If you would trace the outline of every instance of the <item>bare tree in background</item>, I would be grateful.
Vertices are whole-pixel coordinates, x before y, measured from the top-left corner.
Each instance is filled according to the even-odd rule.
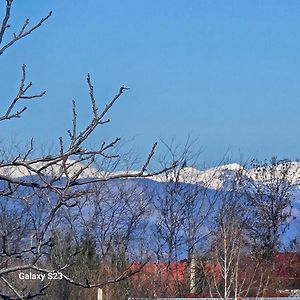
[[[119,138],[101,143],[97,149],[91,149],[86,145],[89,138],[97,128],[110,122],[107,115],[115,103],[128,88],[122,85],[114,95],[101,110],[97,105],[94,89],[89,73],[86,79],[91,109],[93,116],[84,128],[79,128],[77,121],[77,112],[75,100],[73,103],[73,110],[72,128],[68,131],[69,139],[59,138],[58,151],[40,156],[35,155],[35,146],[32,139],[28,149],[13,157],[2,157],[0,164],[0,191],[1,201],[0,224],[0,247],[1,255],[0,262],[1,266],[0,275],[0,296],[4,299],[31,299],[44,294],[51,283],[46,280],[37,284],[19,281],[18,274],[31,271],[36,273],[47,274],[59,271],[63,280],[71,285],[83,288],[100,287],[122,281],[139,271],[131,272],[123,265],[118,274],[114,274],[110,277],[101,278],[101,281],[92,281],[86,277],[82,281],[66,271],[71,267],[72,262],[50,268],[46,258],[59,240],[53,236],[53,230],[65,220],[63,212],[74,207],[80,208],[81,201],[100,190],[96,183],[125,178],[144,177],[154,175],[161,172],[151,173],[147,171],[157,144],[153,145],[140,171],[132,173],[124,172],[114,174],[107,172],[98,177],[83,179],[86,170],[99,158],[110,161],[120,157],[113,150],[119,142]],[[14,0],[6,0],[4,13],[1,24],[0,35],[0,53],[2,60],[5,52],[17,42],[29,36],[46,22],[51,16],[52,12],[33,25],[26,19],[20,29],[13,33],[9,23]],[[37,100],[46,95],[44,91],[36,93],[32,92],[32,83],[27,81],[27,68],[25,64],[21,67],[21,75],[19,87],[14,98],[9,101],[6,109],[2,107],[3,112],[0,116],[0,121],[4,122],[22,117],[26,110],[26,106],[21,106],[24,102]],[[71,257],[77,255],[80,250],[75,248],[67,255]],[[134,214],[131,226],[135,227],[136,217]],[[14,176],[18,173],[24,176]],[[111,229],[108,223],[107,228]]]
[[[270,162],[261,163],[253,162],[251,172],[248,177],[244,177],[242,184],[241,192],[244,196],[246,201],[245,205],[249,207],[250,226],[251,240],[254,245],[257,252],[256,255],[264,259],[271,259],[280,248],[281,244],[281,235],[288,226],[288,221],[291,216],[293,195],[299,167],[297,164],[287,160],[279,160],[272,158]]]
[[[218,297],[222,299],[238,299],[242,297],[262,295],[268,283],[269,277],[266,272],[267,268],[253,255],[251,245],[249,244],[248,225],[248,212],[242,201],[232,194],[228,193],[223,198],[216,215],[216,226],[215,230],[212,234],[212,242],[208,252],[204,261],[198,260],[198,266],[202,268],[203,274],[206,280],[208,290],[210,297]],[[250,294],[254,291],[254,294]]]
[[[143,247],[142,243],[148,221],[150,199],[143,188],[138,184],[123,179],[97,184],[95,193],[88,195],[75,206],[62,209],[59,231],[53,230],[54,236],[57,241],[51,251],[49,262],[53,268],[59,268],[70,263],[70,268],[65,271],[83,282],[87,280],[100,282],[108,278],[116,277],[125,270],[132,271],[130,267],[135,261],[143,265],[148,259],[147,255],[140,255],[139,249]],[[79,297],[86,300],[95,295],[95,291],[86,290],[70,287],[67,283],[60,281],[49,287],[49,292],[54,299],[58,298],[71,299]],[[105,287],[105,300],[126,298],[130,292],[129,280],[125,279],[121,282],[116,283],[111,287]],[[63,291],[65,295],[59,295]]]
[[[177,161],[177,167],[165,173],[161,176],[163,183],[161,188],[153,193],[156,195],[154,202],[155,210],[155,224],[153,227],[153,232],[154,242],[156,246],[155,253],[157,264],[166,263],[167,271],[169,267],[168,278],[161,278],[159,267],[157,277],[157,290],[161,290],[159,296],[185,296],[190,292],[195,293],[199,286],[199,282],[195,277],[195,259],[198,253],[202,251],[205,247],[205,239],[209,232],[208,225],[211,214],[218,197],[218,190],[210,190],[209,185],[204,184],[199,172],[195,168],[199,155],[192,150],[193,143],[188,140],[182,149],[173,145],[167,145],[167,155],[161,160],[162,167],[169,165],[168,159]],[[179,262],[186,259],[185,281],[180,275],[182,266]],[[174,272],[174,265],[171,269],[171,264],[175,262],[178,263],[178,270]],[[206,184],[212,178],[206,178]],[[154,295],[158,293],[154,291]]]
[[[265,296],[271,292],[275,293],[276,271],[276,254],[280,249],[282,240],[281,233],[285,230],[291,211],[291,206],[298,165],[287,161],[279,161],[273,159],[268,163],[252,163],[249,169],[241,167],[237,173],[232,185],[220,199],[220,205],[216,215],[216,228],[211,237],[213,241],[204,261],[199,261],[207,282],[210,295],[224,299],[232,298]]]

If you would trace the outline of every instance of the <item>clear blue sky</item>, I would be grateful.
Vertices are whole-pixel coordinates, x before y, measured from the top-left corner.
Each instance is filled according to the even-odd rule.
[[[203,158],[209,165],[217,162],[229,148],[233,160],[239,160],[239,152],[264,158],[276,155],[293,159],[299,157],[300,145],[299,135],[300,123],[300,1],[252,0],[245,1],[183,0],[162,1],[122,0],[101,1],[97,0],[74,1],[60,0],[15,0],[12,17],[19,26],[27,16],[33,21],[47,14],[49,10],[53,10],[53,17],[29,38],[20,42],[0,58],[1,106],[13,95],[20,76],[20,68],[23,63],[28,64],[28,76],[34,83],[37,90],[47,90],[47,96],[41,101],[31,104],[23,119],[2,125],[0,135],[3,139],[14,135],[26,138],[33,136],[42,143],[49,144],[61,135],[65,136],[71,124],[71,99],[78,101],[80,126],[84,126],[90,114],[85,78],[87,72],[91,73],[95,88],[96,97],[100,107],[112,96],[123,83],[132,88],[111,111],[112,123],[104,129],[97,131],[91,142],[101,142],[103,138],[119,136],[129,139],[135,137],[134,145],[141,154],[145,154],[153,142],[160,137],[166,140],[173,138],[182,144],[189,135],[198,138],[197,146],[203,150]]]

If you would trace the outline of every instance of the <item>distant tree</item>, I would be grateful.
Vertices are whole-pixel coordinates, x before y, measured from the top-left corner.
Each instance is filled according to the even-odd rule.
[[[207,284],[206,291],[212,297],[217,297],[223,299],[238,299],[242,297],[254,297],[263,295],[269,283],[269,269],[267,264],[260,260],[254,255],[252,246],[249,242],[248,217],[248,209],[240,198],[234,193],[230,191],[223,196],[215,217],[215,229],[211,234],[211,244],[203,259],[198,260],[198,268],[201,268]]]
[[[298,165],[288,160],[279,160],[272,158],[270,162],[261,163],[257,162],[253,162],[250,170],[251,174],[243,178],[241,191],[245,198],[245,204],[249,209],[249,228],[251,241],[254,245],[256,255],[261,257],[261,259],[271,259],[281,247],[281,234],[286,230],[292,209],[292,201],[294,197],[295,185],[295,181],[298,169]]]
[[[211,235],[211,245],[207,252],[204,260],[198,260],[205,276],[210,294],[223,299],[246,297],[266,296],[271,291],[275,292],[276,288],[277,276],[274,272],[277,268],[277,254],[282,244],[281,233],[285,230],[291,215],[292,202],[298,168],[297,164],[287,161],[278,161],[274,158],[268,163],[252,163],[250,168],[241,167],[219,200],[219,205],[215,217],[215,229]]]
[[[178,262],[186,258],[188,263],[185,272],[185,282],[178,278],[180,272],[169,272],[169,278],[165,278],[159,283],[160,275],[157,276],[157,285],[166,287],[160,291],[160,296],[185,296],[190,292],[195,293],[199,285],[196,276],[195,259],[198,252],[204,251],[205,245],[205,240],[209,231],[209,219],[212,215],[214,207],[218,198],[219,191],[209,191],[209,185],[204,184],[199,174],[195,168],[199,154],[195,153],[192,148],[192,144],[189,140],[182,149],[173,145],[166,145],[168,150],[166,156],[162,161],[162,167],[168,165],[167,158],[177,161],[177,167],[161,175],[164,183],[161,188],[154,192],[155,196],[154,204],[156,217],[153,232],[154,242],[156,247],[154,251],[158,265],[161,263],[166,263],[168,268],[172,262]],[[208,183],[211,178],[206,178]]]

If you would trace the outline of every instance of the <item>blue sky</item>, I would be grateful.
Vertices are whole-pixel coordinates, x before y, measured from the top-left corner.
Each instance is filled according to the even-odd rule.
[[[110,113],[111,124],[97,131],[90,142],[99,143],[106,138],[120,136],[126,139],[134,138],[133,144],[138,152],[145,155],[153,142],[160,138],[167,141],[173,138],[179,143],[184,143],[188,135],[198,139],[195,147],[202,150],[202,159],[209,165],[217,163],[228,150],[232,160],[239,161],[241,152],[246,159],[249,155],[267,158],[276,155],[282,158],[299,158],[300,64],[300,1],[255,1],[174,0],[170,1],[113,0],[107,1],[89,0],[83,1],[49,0],[15,0],[12,25],[19,26],[26,17],[34,21],[47,14],[49,10],[53,10],[53,17],[29,38],[18,43],[0,58],[1,102],[2,107],[14,95],[20,75],[21,64],[26,63],[28,67],[28,77],[32,80],[37,91],[46,89],[48,95],[42,100],[28,104],[29,109],[22,119],[2,125],[0,136],[4,140],[14,136],[25,140],[32,136],[45,145],[55,142],[60,135],[65,136],[71,124],[71,102],[74,98],[78,104],[80,126],[84,126],[90,116],[90,112],[85,77],[90,71],[94,84],[97,101],[101,108],[123,83],[131,88]]]

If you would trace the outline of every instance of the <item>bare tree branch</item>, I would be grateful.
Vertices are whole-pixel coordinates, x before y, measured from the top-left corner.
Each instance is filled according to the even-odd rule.
[[[1,116],[0,117],[0,121],[9,120],[13,118],[20,118],[22,114],[27,108],[28,107],[23,107],[21,110],[14,112],[13,111],[17,103],[21,100],[30,100],[43,97],[45,95],[45,91],[37,94],[29,95],[26,94],[31,87],[32,87],[32,83],[31,82],[25,86],[26,76],[26,67],[25,63],[22,67],[22,76],[20,84],[18,93],[17,94],[9,106],[6,112],[6,113]]]
[[[26,30],[29,24],[29,19],[26,19],[23,25],[17,34],[14,33],[13,38],[3,46],[0,49],[0,54],[1,56],[4,52],[6,50],[19,40],[29,35],[38,28],[43,25],[44,22],[51,17],[52,13],[52,11],[50,11],[47,16],[43,18],[35,25],[30,28],[30,29]],[[3,40],[3,39],[5,32],[8,27],[8,23],[10,16],[11,6],[13,2],[13,0],[7,0],[6,3],[6,13],[2,23],[0,34],[0,47]]]

